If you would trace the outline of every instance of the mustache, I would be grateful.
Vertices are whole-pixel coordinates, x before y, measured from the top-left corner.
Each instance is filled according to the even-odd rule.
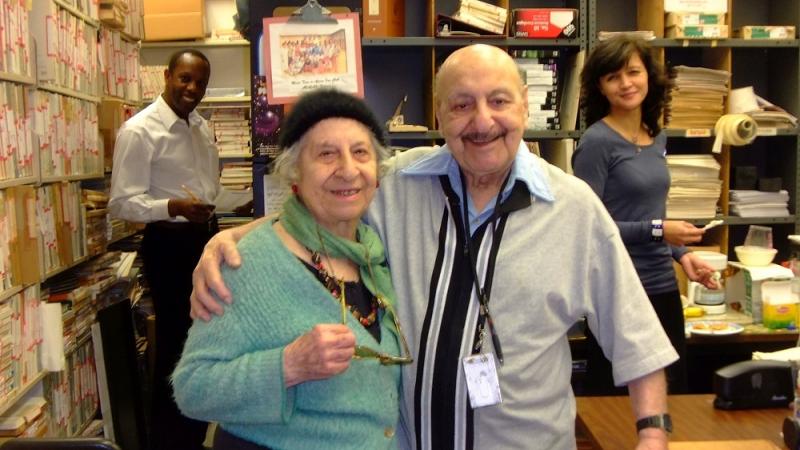
[[[492,131],[490,132],[470,132],[463,135],[462,138],[465,139],[484,142],[493,140],[497,138],[505,135],[505,132],[500,132]]]

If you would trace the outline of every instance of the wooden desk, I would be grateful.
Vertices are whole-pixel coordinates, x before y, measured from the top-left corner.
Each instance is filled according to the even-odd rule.
[[[783,419],[792,413],[789,408],[734,411],[717,410],[713,406],[714,395],[705,394],[701,395],[689,395],[669,396],[668,403],[674,426],[674,432],[670,437],[670,442],[683,441],[722,441],[763,439],[772,442],[781,449],[785,449],[781,434]],[[577,432],[588,437],[595,449],[634,449],[637,441],[633,414],[628,397],[577,397]]]

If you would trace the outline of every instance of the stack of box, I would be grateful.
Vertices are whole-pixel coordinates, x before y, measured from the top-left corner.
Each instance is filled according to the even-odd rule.
[[[118,30],[126,28],[126,17],[129,13],[127,4],[121,0],[100,0],[99,17],[102,23],[110,28]]]
[[[529,116],[526,129],[537,130],[560,130],[560,121],[558,107],[558,68],[559,50],[515,50],[512,55],[515,59],[528,90],[528,100]]]
[[[144,24],[146,41],[157,41],[205,38],[204,0],[144,0]]]
[[[209,124],[214,131],[215,138],[220,157],[247,157],[251,155],[250,146],[250,126],[249,121],[246,116],[246,108],[238,107],[232,108],[218,108],[214,109],[209,119]]]
[[[729,31],[726,23],[727,7],[727,0],[664,0],[665,22],[665,36],[669,38],[686,39],[714,39],[729,38]]]

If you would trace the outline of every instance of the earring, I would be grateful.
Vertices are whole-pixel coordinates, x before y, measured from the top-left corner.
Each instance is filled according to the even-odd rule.
[[[291,186],[291,190],[294,195],[298,194],[299,190],[298,186],[296,184],[292,184]]]

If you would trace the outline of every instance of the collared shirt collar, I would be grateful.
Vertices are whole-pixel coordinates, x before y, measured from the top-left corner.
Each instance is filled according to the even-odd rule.
[[[166,129],[171,129],[175,123],[182,120],[171,108],[164,99],[162,95],[158,95],[156,102],[156,108],[157,108],[162,122]],[[194,110],[188,115],[188,121],[190,126],[199,126],[202,122],[202,117]]]
[[[552,202],[554,198],[545,175],[536,157],[531,154],[525,143],[521,141],[511,169],[508,183],[503,187],[501,201],[505,201],[509,196],[517,180],[523,182],[533,196],[543,201]],[[460,198],[462,194],[459,187],[461,185],[459,167],[457,162],[453,157],[447,145],[444,145],[400,171],[402,175],[413,176],[434,176],[447,175],[451,184]],[[492,215],[495,202],[489,202],[482,212],[476,211],[471,199],[467,202],[471,233]]]
[[[521,142],[513,163],[508,184],[504,187],[503,196],[506,197],[517,180],[522,181],[527,187],[531,194],[541,200],[552,202],[554,198],[547,179],[535,157],[530,152],[525,144]],[[447,145],[444,145],[400,171],[403,175],[416,176],[431,176],[448,175],[453,186],[460,186],[460,179],[458,164],[452,155]]]

